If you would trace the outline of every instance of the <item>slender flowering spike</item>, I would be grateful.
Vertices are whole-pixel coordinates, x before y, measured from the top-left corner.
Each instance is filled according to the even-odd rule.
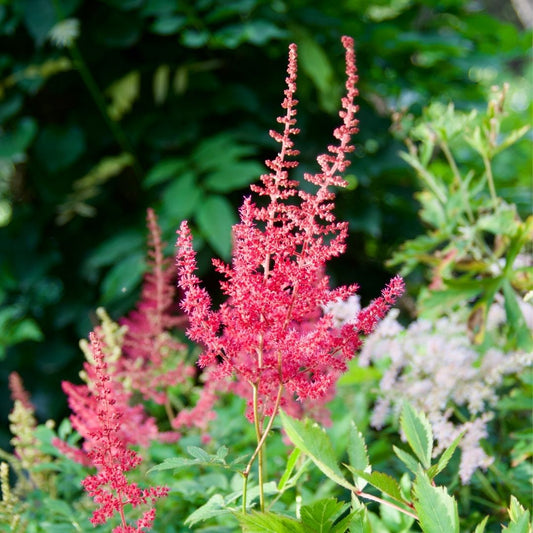
[[[140,301],[134,311],[119,322],[127,327],[123,348],[124,356],[118,361],[119,367],[118,373],[128,381],[130,388],[141,392],[146,399],[151,399],[163,405],[167,399],[165,390],[168,386],[183,382],[187,377],[194,374],[194,369],[180,361],[177,365],[173,356],[186,347],[172,338],[169,334],[170,330],[185,323],[185,317],[173,313],[175,290],[173,269],[169,268],[169,261],[163,255],[164,244],[161,239],[161,231],[154,211],[149,209],[147,215],[149,234],[148,271],[145,277]],[[172,368],[167,363],[173,360]]]
[[[137,484],[128,482],[124,473],[134,468],[141,462],[141,457],[134,451],[127,448],[125,440],[120,438],[122,417],[124,413],[110,378],[100,342],[97,336],[92,332],[90,339],[94,362],[94,395],[95,403],[90,438],[93,444],[87,454],[91,464],[96,468],[96,474],[86,477],[81,484],[98,505],[90,521],[95,525],[104,523],[118,511],[123,525],[113,531],[142,531],[141,527],[150,526],[154,516],[153,512],[146,513],[140,518],[136,530],[127,525],[124,512],[127,505],[135,507],[152,503],[158,498],[166,495],[169,490],[163,487],[152,487],[148,489],[140,489]]]
[[[349,325],[335,326],[332,315],[323,311],[330,303],[346,299],[356,292],[357,285],[344,286],[331,290],[325,270],[328,261],[344,252],[348,229],[347,223],[337,221],[333,212],[335,197],[331,187],[342,187],[347,184],[341,176],[349,164],[347,156],[354,149],[350,139],[357,131],[356,106],[354,102],[357,78],[352,39],[346,36],[342,40],[346,53],[346,94],[342,100],[341,124],[334,132],[335,143],[328,147],[328,152],[317,157],[320,173],[303,175],[313,190],[301,190],[299,182],[289,179],[289,171],[297,165],[293,137],[299,133],[296,123],[297,46],[290,45],[283,113],[278,119],[283,132],[270,131],[270,135],[281,145],[277,157],[266,162],[269,172],[261,176],[261,183],[251,186],[251,191],[266,200],[259,205],[250,197],[246,197],[240,210],[240,221],[233,229],[234,246],[231,265],[214,260],[215,268],[224,278],[220,286],[227,299],[217,310],[212,310],[211,299],[195,275],[196,262],[191,235],[185,221],[180,228],[177,245],[178,283],[183,293],[182,308],[189,317],[188,337],[204,346],[199,365],[212,367],[210,379],[229,380],[229,387],[249,400],[248,416],[255,421],[259,441],[262,434],[264,416],[275,416],[280,405],[294,413],[302,406],[328,398],[337,379],[360,346],[360,332],[369,333],[403,290],[403,282],[396,277],[359,319]]]
[[[25,408],[33,411],[34,407],[32,403],[29,395],[25,388],[21,378],[17,372],[14,371],[10,373],[8,380],[8,384],[13,402],[20,401]]]

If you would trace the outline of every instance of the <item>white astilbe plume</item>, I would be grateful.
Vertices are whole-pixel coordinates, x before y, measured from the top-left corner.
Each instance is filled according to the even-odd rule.
[[[63,48],[72,46],[80,34],[80,23],[78,19],[74,18],[70,18],[61,21],[54,25],[49,32],[48,35],[49,40],[58,48]]]
[[[425,412],[431,422],[436,442],[435,455],[440,454],[462,431],[460,474],[463,484],[467,484],[476,469],[485,469],[493,462],[480,445],[480,441],[486,437],[486,426],[493,416],[492,409],[498,400],[497,389],[506,375],[518,372],[533,363],[533,354],[521,352],[505,353],[498,348],[491,348],[482,355],[470,342],[465,320],[455,314],[435,321],[418,319],[405,328],[396,320],[399,311],[393,309],[367,339],[358,361],[362,367],[379,360],[387,361],[387,366],[380,383],[377,400],[370,423],[377,428],[384,426],[390,414],[398,416],[404,399],[410,402],[415,408]],[[489,314],[493,328],[502,323],[498,300]],[[458,423],[453,416],[455,407],[465,409],[471,417],[466,423]],[[524,314],[531,313],[533,307],[523,308]]]

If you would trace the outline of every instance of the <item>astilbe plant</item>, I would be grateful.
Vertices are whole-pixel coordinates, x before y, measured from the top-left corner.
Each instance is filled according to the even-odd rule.
[[[403,279],[395,276],[376,300],[360,312],[355,322],[336,328],[330,314],[322,312],[329,302],[346,299],[358,289],[356,284],[330,289],[325,269],[327,261],[344,253],[348,223],[337,221],[333,212],[335,195],[329,187],[346,185],[340,174],[350,165],[347,156],[354,149],[350,139],[357,131],[355,96],[357,78],[352,38],[343,37],[342,41],[346,52],[346,95],[342,98],[341,125],[333,131],[337,142],[317,158],[321,170],[316,174],[304,173],[304,179],[315,187],[312,193],[299,188],[299,182],[289,178],[289,171],[298,166],[293,138],[299,132],[296,123],[297,46],[290,45],[283,114],[277,119],[283,128],[282,133],[271,131],[270,135],[282,146],[276,158],[266,162],[270,172],[261,176],[261,184],[250,187],[264,205],[254,202],[251,197],[246,197],[240,211],[240,222],[233,229],[233,249],[231,266],[214,259],[214,267],[224,278],[220,286],[228,299],[214,311],[210,297],[195,274],[196,260],[191,234],[186,221],[180,227],[177,245],[178,283],[183,292],[181,305],[189,318],[188,337],[204,347],[198,363],[201,367],[210,369],[210,379],[228,381],[235,392],[248,400],[247,416],[254,424],[258,444],[244,472],[243,507],[246,507],[246,482],[253,462],[259,458],[259,491],[263,486],[263,453],[265,441],[280,408],[294,412],[304,400],[324,400],[362,343],[360,335],[370,333],[404,289]],[[260,505],[264,507],[264,496],[260,493]]]
[[[65,391],[69,396],[69,403],[75,414],[71,417],[72,425],[85,439],[85,450],[87,463],[96,468],[96,474],[87,476],[81,484],[98,505],[90,521],[95,525],[104,523],[118,511],[121,521],[121,525],[113,529],[114,533],[140,532],[151,526],[155,517],[155,510],[151,506],[138,520],[135,527],[127,524],[125,510],[128,505],[135,507],[149,504],[169,493],[167,488],[158,486],[142,489],[135,483],[128,482],[125,473],[139,465],[142,457],[127,445],[136,442],[143,433],[142,420],[138,420],[139,423],[135,430],[131,424],[135,419],[131,416],[141,414],[124,404],[124,395],[114,385],[105,358],[101,341],[94,332],[90,334],[91,348],[94,364],[86,367],[91,388],[84,386],[64,385]],[[61,448],[61,443],[55,443]]]
[[[172,355],[184,351],[185,346],[174,338],[170,333],[173,329],[184,325],[185,317],[174,312],[176,287],[174,282],[175,272],[170,266],[170,259],[164,256],[164,243],[161,239],[161,231],[153,209],[147,209],[147,224],[149,232],[148,243],[148,270],[145,276],[140,300],[135,309],[119,322],[126,327],[123,344],[123,355],[118,362],[118,373],[126,379],[128,388],[141,392],[145,399],[151,399],[167,408],[170,413],[170,404],[166,390],[169,386],[178,384],[194,374],[194,368]],[[174,415],[169,413],[169,418],[173,421]]]

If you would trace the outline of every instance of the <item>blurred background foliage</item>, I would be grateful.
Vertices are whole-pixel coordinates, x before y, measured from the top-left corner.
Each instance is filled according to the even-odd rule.
[[[299,44],[299,112],[301,163],[296,174],[315,169],[314,159],[330,142],[344,81],[341,35],[348,34],[356,39],[360,84],[360,128],[346,189],[338,197],[338,216],[350,222],[351,235],[347,254],[333,264],[332,275],[340,282],[360,281],[365,301],[374,296],[389,275],[383,266],[400,244],[422,232],[415,197],[416,173],[400,155],[402,140],[390,133],[393,112],[416,117],[432,102],[453,103],[457,110],[483,109],[491,85],[509,82],[507,129],[511,131],[525,114],[531,117],[531,32],[511,3],[467,0],[316,0],[195,0],[1,0],[0,5],[0,319],[0,425],[5,428],[10,404],[7,394],[7,374],[14,369],[21,374],[42,417],[60,417],[66,408],[59,381],[74,377],[83,359],[76,340],[88,335],[97,305],[105,305],[112,316],[125,313],[135,301],[144,268],[146,207],[156,209],[171,254],[175,231],[183,217],[190,218],[199,246],[201,268],[205,270],[212,255],[229,258],[231,226],[246,188],[263,170],[262,162],[277,150],[267,131],[275,126],[283,91],[288,43]],[[502,168],[499,194],[516,203],[522,216],[531,211],[530,194],[516,198],[516,190],[527,191],[531,184],[531,136],[524,136],[498,165]],[[7,433],[0,434],[0,446],[7,446]],[[411,286],[417,288],[416,271]]]

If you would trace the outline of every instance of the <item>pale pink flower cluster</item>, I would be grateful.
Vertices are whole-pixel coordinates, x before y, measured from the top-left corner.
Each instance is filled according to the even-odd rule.
[[[174,338],[170,333],[174,328],[185,326],[185,316],[176,314],[174,271],[170,264],[169,258],[165,258],[163,252],[165,244],[161,239],[161,232],[155,213],[149,208],[147,213],[148,239],[148,270],[144,279],[141,298],[135,309],[118,322],[126,328],[123,343],[123,355],[117,362],[117,377],[126,382],[128,389],[138,391],[147,399],[151,399],[160,404],[167,402],[166,388],[181,383],[195,374],[194,367],[175,357],[176,352],[184,352],[185,346]]]
[[[481,355],[469,339],[466,320],[457,313],[434,321],[418,319],[405,328],[397,321],[398,311],[393,309],[367,340],[357,363],[364,366],[374,362],[383,368],[383,361],[388,361],[379,386],[379,397],[373,411],[372,426],[382,428],[391,413],[398,414],[404,400],[408,401],[416,408],[426,413],[432,425],[436,443],[435,454],[441,453],[461,432],[465,432],[460,446],[462,453],[460,465],[460,476],[463,483],[468,483],[474,471],[479,468],[485,469],[493,462],[483,449],[481,442],[487,435],[487,425],[493,416],[493,409],[498,399],[498,387],[506,375],[519,372],[533,363],[533,354],[521,352],[507,353],[494,346]],[[454,408],[465,408],[470,415],[470,420],[465,423],[459,422],[454,416]],[[492,316],[498,315],[498,309],[494,309]]]

